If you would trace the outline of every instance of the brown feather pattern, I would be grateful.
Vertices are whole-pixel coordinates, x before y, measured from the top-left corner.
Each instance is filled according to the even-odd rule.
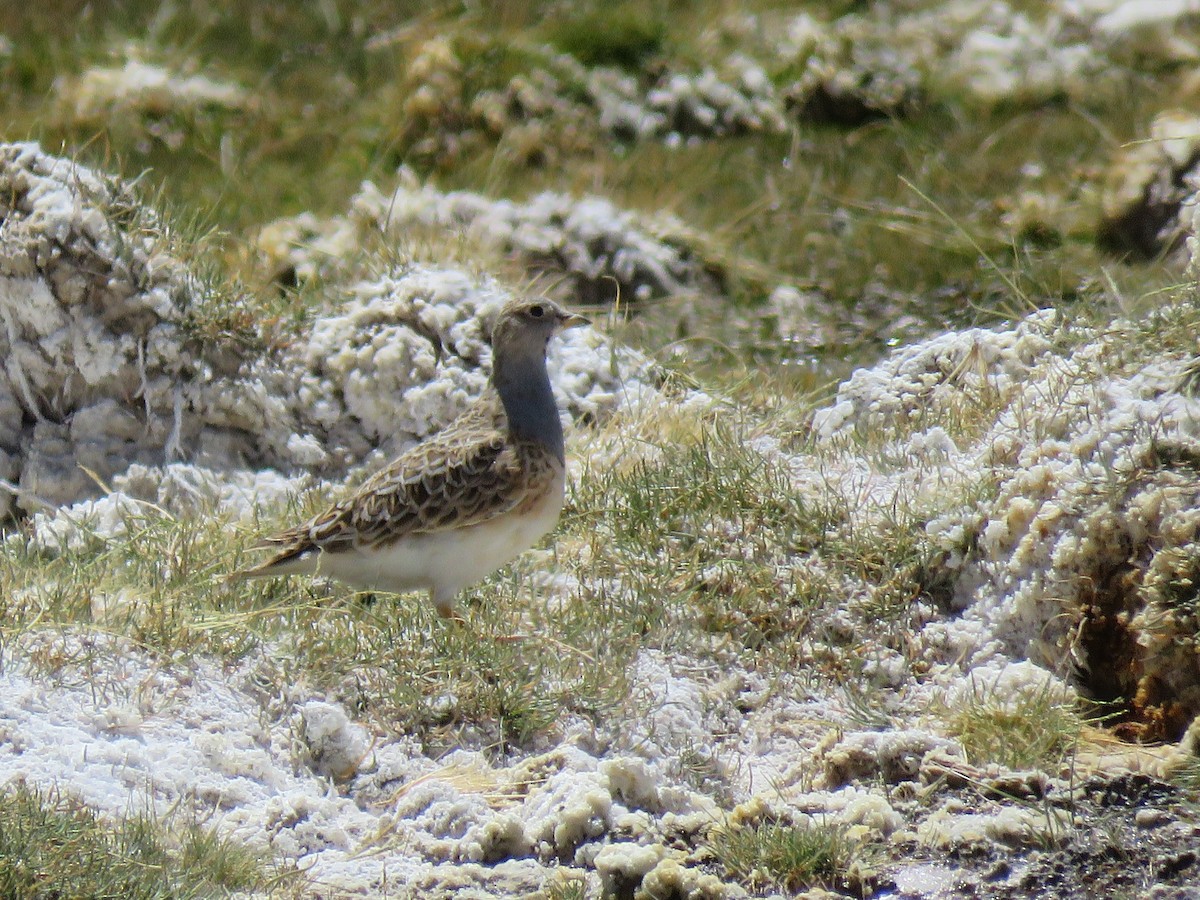
[[[509,512],[540,498],[549,488],[562,464],[542,444],[510,440],[503,405],[491,389],[448,427],[406,452],[361,485],[353,494],[304,523],[263,540],[262,546],[284,547],[278,554],[250,571],[255,574],[265,573],[278,564],[313,551],[337,552],[363,546],[385,546],[409,535],[472,526]]]

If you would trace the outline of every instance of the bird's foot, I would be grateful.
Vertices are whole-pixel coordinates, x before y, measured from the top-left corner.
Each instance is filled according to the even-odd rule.
[[[459,626],[465,626],[466,620],[463,616],[453,605],[438,603],[436,609],[439,617],[452,623]]]

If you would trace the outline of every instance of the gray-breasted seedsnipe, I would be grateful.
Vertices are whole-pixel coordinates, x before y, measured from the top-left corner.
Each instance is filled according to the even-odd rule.
[[[264,540],[261,545],[280,548],[273,557],[243,574],[253,577],[298,574],[322,574],[362,589],[390,591],[429,590],[440,616],[453,616],[456,595],[529,548],[555,525],[562,509],[565,477],[563,432],[545,365],[549,339],[560,330],[589,323],[548,300],[516,300],[503,307],[492,330],[493,366],[490,389],[447,428],[401,455],[352,494],[309,521]]]

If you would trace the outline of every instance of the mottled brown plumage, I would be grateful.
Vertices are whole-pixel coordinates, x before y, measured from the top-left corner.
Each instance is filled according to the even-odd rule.
[[[450,426],[397,458],[347,497],[309,521],[267,539],[262,544],[279,548],[275,556],[244,574],[254,577],[297,573],[326,574],[359,587],[393,591],[428,588],[440,613],[451,616],[454,596],[531,545],[555,524],[562,504],[564,477],[561,428],[544,364],[547,341],[557,331],[587,322],[549,301],[513,301],[500,312],[493,334],[493,379],[488,391]]]

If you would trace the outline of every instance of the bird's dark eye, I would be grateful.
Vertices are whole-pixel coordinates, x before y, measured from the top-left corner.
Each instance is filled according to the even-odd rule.
[[[529,308],[529,315],[535,318],[542,318],[545,312],[544,307],[540,305],[535,305]]]

